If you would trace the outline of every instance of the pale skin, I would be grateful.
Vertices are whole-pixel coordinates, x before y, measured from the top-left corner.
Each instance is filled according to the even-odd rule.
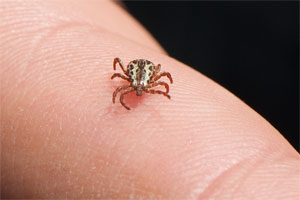
[[[34,1],[4,1],[0,5],[1,120],[1,198],[38,198],[127,199],[210,199],[297,199],[299,195],[299,155],[274,127],[248,106],[228,91],[196,71],[168,56],[156,41],[134,19],[115,3],[102,1]],[[162,65],[163,69],[171,73],[174,81],[170,88],[171,101],[161,95],[146,94],[138,98],[134,92],[125,96],[126,102],[131,108],[130,113],[119,104],[112,104],[111,96],[116,87],[127,82],[121,79],[111,80],[112,71],[112,60],[117,56],[128,62],[137,58],[145,58]]]

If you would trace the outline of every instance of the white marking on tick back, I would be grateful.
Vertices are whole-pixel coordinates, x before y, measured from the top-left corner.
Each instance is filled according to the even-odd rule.
[[[128,66],[128,73],[130,77],[133,81],[132,82],[133,86],[138,86],[136,85],[140,84],[146,87],[151,80],[152,74],[153,76],[154,65],[153,63],[145,64],[144,68],[139,68],[138,64],[136,64],[132,62],[130,62]],[[152,68],[152,70],[149,69]]]

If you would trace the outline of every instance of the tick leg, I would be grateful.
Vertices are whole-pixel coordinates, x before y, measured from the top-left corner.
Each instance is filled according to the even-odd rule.
[[[154,77],[154,81],[158,80],[159,79],[163,76],[167,76],[171,83],[173,83],[173,80],[171,74],[168,72],[163,72]]]
[[[156,75],[157,74],[160,72],[161,66],[159,63],[155,68]]]
[[[114,73],[111,78],[112,79],[116,77],[119,77],[130,82],[130,78],[127,77],[119,73]]]
[[[156,86],[159,85],[163,85],[166,89],[166,93],[169,93],[169,85],[167,83],[160,81],[152,83],[150,83],[147,87],[147,88],[151,88]]]
[[[145,89],[146,94],[147,93],[156,94],[161,94],[165,96],[170,99],[171,98],[170,95],[169,95],[165,92],[157,90],[150,90],[152,89],[148,90],[150,89]]]
[[[128,89],[122,92],[120,96],[120,102],[127,110],[131,110],[130,109],[124,102],[124,95],[125,95],[135,90],[134,88],[129,88],[131,89]]]
[[[129,87],[131,86],[129,85],[124,85],[119,87],[114,91],[112,99],[113,103],[115,103],[115,100],[117,93],[124,89],[128,88]]]
[[[115,58],[113,64],[113,69],[116,70],[116,64],[119,63],[120,68],[123,70],[124,74],[128,75],[127,74],[127,73],[124,69],[124,67],[120,58]]]

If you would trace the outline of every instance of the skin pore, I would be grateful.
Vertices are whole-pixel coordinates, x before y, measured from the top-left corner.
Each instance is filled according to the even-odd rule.
[[[274,127],[248,106],[224,88],[188,66],[170,57],[147,31],[123,9],[114,2],[73,0],[15,1],[2,1],[0,5],[1,105],[1,198],[57,198],[146,199],[297,199],[299,195],[299,155]],[[142,58],[161,64],[163,69],[171,73],[174,81],[170,86],[171,100],[156,94],[145,94],[138,98],[134,92],[125,96],[126,103],[132,108],[129,112],[119,104],[113,104],[111,99],[114,89],[127,82],[123,80],[110,80],[111,75],[115,72],[112,66],[114,57],[120,57],[125,64],[132,60]]]

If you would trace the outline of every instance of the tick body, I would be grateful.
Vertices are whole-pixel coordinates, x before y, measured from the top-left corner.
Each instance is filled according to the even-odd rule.
[[[129,83],[119,87],[114,91],[112,99],[113,103],[115,103],[116,96],[120,91],[120,102],[126,109],[130,110],[130,108],[125,104],[124,100],[124,96],[129,93],[135,91],[137,96],[142,96],[143,92],[154,94],[160,94],[165,96],[170,99],[170,95],[168,95],[169,91],[169,86],[166,82],[158,81],[162,76],[166,76],[170,81],[171,84],[173,81],[170,72],[160,72],[161,65],[159,64],[155,66],[151,61],[143,59],[137,59],[130,62],[127,66],[126,70],[125,70],[121,60],[119,58],[115,58],[113,64],[113,69],[116,70],[116,66],[118,63],[124,74],[118,73],[114,73],[111,78],[112,79],[118,77],[128,81]],[[164,86],[166,91],[155,90],[151,88],[159,85]]]

